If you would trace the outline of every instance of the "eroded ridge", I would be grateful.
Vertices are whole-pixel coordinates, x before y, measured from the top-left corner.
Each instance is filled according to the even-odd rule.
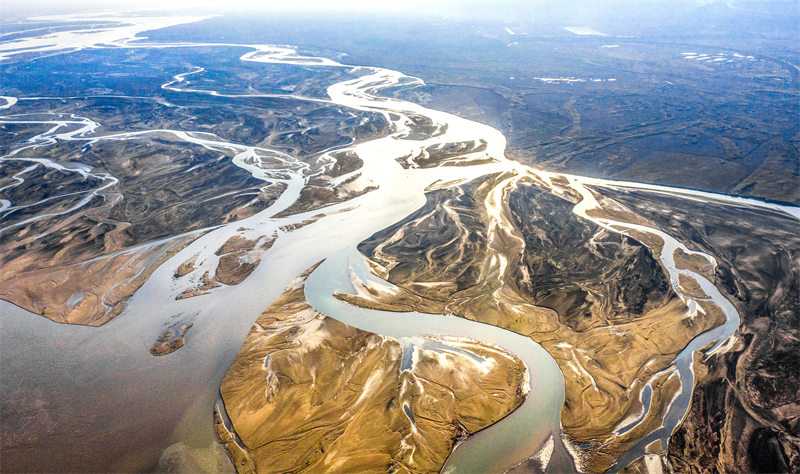
[[[592,443],[592,449],[576,449],[582,468],[594,471],[608,469],[622,453],[661,425],[662,419],[681,387],[674,361],[691,339],[725,322],[725,315],[706,297],[696,299],[672,287],[670,275],[664,261],[663,242],[649,248],[638,241],[607,228],[608,220],[595,225],[585,209],[601,212],[599,206],[580,206],[589,190],[562,177],[540,176],[532,172],[491,176],[460,187],[430,191],[427,204],[403,222],[377,234],[359,247],[371,260],[373,273],[387,281],[383,283],[356,281],[356,294],[338,296],[352,303],[383,310],[445,312],[500,326],[530,337],[544,346],[560,365],[566,382],[566,398],[560,419],[565,433],[574,443]],[[682,275],[697,275],[687,268],[681,268]],[[647,401],[641,401],[642,391],[647,391]],[[617,219],[624,210],[618,205]]]

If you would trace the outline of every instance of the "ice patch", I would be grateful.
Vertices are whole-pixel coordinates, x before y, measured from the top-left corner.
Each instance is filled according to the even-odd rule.
[[[729,64],[737,61],[748,60],[752,61],[756,59],[752,56],[748,56],[735,52],[722,52],[714,54],[708,53],[685,52],[680,53],[683,59],[699,61],[709,63],[720,63]]]
[[[542,472],[546,471],[553,453],[555,445],[553,437],[551,435],[534,457],[536,459],[539,461]]]
[[[16,97],[4,96],[0,96],[0,99],[2,99],[6,102],[4,105],[0,106],[0,110],[6,109],[11,107],[12,106],[17,103],[18,99]]]
[[[564,29],[574,34],[581,36],[609,36],[609,35],[592,28],[583,26],[565,26]]]
[[[533,77],[533,79],[544,83],[551,84],[569,84],[578,83],[593,82],[597,83],[602,82],[613,82],[617,80],[614,78],[587,78],[565,77]]]

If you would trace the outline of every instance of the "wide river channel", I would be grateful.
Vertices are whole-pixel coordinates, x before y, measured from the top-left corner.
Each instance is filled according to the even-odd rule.
[[[375,233],[404,219],[425,203],[425,188],[436,182],[465,181],[496,172],[537,173],[505,158],[505,137],[493,127],[379,94],[388,88],[418,85],[422,81],[385,68],[353,68],[354,78],[334,84],[328,90],[330,101],[343,107],[383,114],[393,125],[392,135],[346,147],[363,159],[362,175],[379,187],[372,192],[325,209],[325,216],[288,233],[279,228],[317,216],[320,211],[279,218],[272,217],[298,199],[304,176],[297,169],[288,174],[286,192],[272,207],[246,219],[210,230],[158,268],[133,297],[124,313],[98,328],[58,324],[0,300],[0,356],[2,393],[28,393],[37,418],[31,421],[46,433],[19,455],[48,457],[26,461],[31,470],[144,470],[178,452],[211,471],[220,453],[214,434],[211,414],[218,397],[219,383],[260,313],[304,270],[324,260],[308,279],[306,293],[309,302],[319,311],[355,327],[405,341],[429,335],[466,337],[502,347],[522,359],[530,371],[531,393],[518,410],[459,445],[445,465],[445,472],[500,472],[545,449],[550,471],[573,471],[573,462],[561,439],[559,416],[564,397],[564,379],[554,359],[532,339],[503,329],[448,315],[385,312],[353,307],[331,296],[333,292],[351,290],[351,272],[370,278],[356,246]],[[593,204],[586,199],[574,212],[619,233],[629,229],[657,234],[666,241],[662,261],[674,284],[678,271],[695,279],[726,315],[728,323],[693,340],[676,362],[684,388],[669,409],[662,429],[654,432],[623,457],[622,465],[644,454],[644,446],[654,439],[668,437],[686,411],[693,380],[690,364],[693,351],[713,342],[727,340],[738,326],[738,315],[732,305],[704,277],[675,268],[671,252],[684,245],[658,230],[617,221],[592,219],[584,211]],[[190,257],[200,255],[199,262],[215,262],[214,252],[242,228],[251,238],[276,233],[280,236],[248,279],[236,286],[223,286],[206,295],[176,301],[175,269]],[[404,168],[395,160],[434,145],[485,140],[483,154],[496,160],[492,163],[422,169]],[[321,68],[352,68],[327,59],[304,57],[285,47],[247,46],[242,60]],[[188,142],[237,153],[237,164],[260,175],[254,148],[205,135],[161,130]],[[150,347],[174,317],[194,321],[183,348],[165,357],[152,357]],[[436,135],[420,138],[408,133],[410,114],[425,117],[438,126]],[[568,176],[572,186],[581,193],[589,186],[626,184]],[[63,134],[59,140],[94,140],[103,138]],[[192,45],[149,45],[142,43],[125,47],[188,47]],[[133,134],[118,133],[105,139],[133,139]],[[3,110],[12,121],[16,104]],[[178,91],[182,77],[168,85]],[[724,196],[709,195],[708,199],[725,200]],[[214,93],[188,89],[185,93]]]

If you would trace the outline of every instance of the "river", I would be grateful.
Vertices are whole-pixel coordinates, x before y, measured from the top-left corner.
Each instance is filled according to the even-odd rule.
[[[316,263],[325,260],[309,277],[305,294],[316,310],[356,327],[405,341],[428,334],[468,337],[505,348],[522,359],[530,371],[531,391],[521,408],[458,446],[443,470],[499,472],[539,452],[551,471],[574,470],[560,433],[559,415],[564,397],[564,379],[554,359],[531,339],[499,328],[448,315],[385,312],[356,308],[332,297],[333,292],[351,290],[350,271],[369,278],[357,245],[378,231],[399,222],[425,204],[425,188],[438,181],[469,180],[499,172],[566,178],[584,198],[574,212],[615,232],[635,230],[660,236],[665,242],[661,260],[679,297],[689,301],[677,288],[678,272],[696,280],[727,317],[725,324],[693,340],[676,360],[683,388],[670,407],[662,428],[650,434],[620,459],[620,466],[642,455],[649,441],[667,438],[686,412],[693,382],[692,352],[710,343],[723,344],[738,327],[738,313],[711,283],[696,273],[676,268],[672,252],[686,246],[661,231],[630,223],[588,217],[586,210],[598,205],[587,189],[613,185],[624,188],[626,183],[547,173],[505,159],[505,137],[493,127],[380,94],[388,88],[415,86],[423,81],[388,69],[347,66],[328,59],[302,56],[290,48],[259,44],[240,58],[246,61],[294,64],[302,67],[349,68],[359,77],[334,84],[327,89],[331,102],[344,107],[383,114],[394,125],[391,135],[348,146],[364,161],[361,173],[379,188],[362,196],[325,208],[325,216],[288,233],[280,229],[318,215],[320,210],[277,219],[273,217],[297,200],[305,179],[303,163],[284,155],[289,175],[278,178],[258,167],[258,154],[276,152],[184,130],[166,130],[93,136],[91,131],[42,135],[37,140],[127,140],[145,133],[168,133],[185,142],[235,153],[234,162],[267,182],[282,181],[289,186],[280,199],[268,209],[246,219],[211,229],[159,267],[135,294],[123,314],[99,328],[57,324],[0,301],[2,391],[29,390],[52,422],[47,435],[35,448],[52,456],[32,465],[34,469],[57,466],[69,470],[137,470],[151,468],[167,447],[217,452],[211,414],[218,397],[219,384],[255,319],[297,275]],[[180,300],[174,298],[182,291],[172,277],[176,267],[191,257],[199,254],[199,273],[216,267],[215,251],[234,234],[252,238],[274,234],[279,237],[251,276],[237,286],[223,286],[206,295]],[[453,167],[403,168],[395,159],[417,153],[431,145],[484,140],[487,147],[473,157],[492,157],[495,162]],[[184,347],[166,357],[153,357],[148,351],[173,316],[187,317],[194,322]],[[414,139],[409,133],[409,114],[427,117],[437,126],[437,135]],[[16,98],[6,98],[3,121],[15,121]],[[192,47],[188,44],[165,45],[128,42],[128,38],[122,47]],[[165,86],[180,92],[180,82],[190,71]],[[704,198],[725,201],[727,197],[705,193]],[[653,187],[680,195],[684,191]],[[213,91],[182,90],[187,94]],[[749,206],[768,205],[747,200]]]

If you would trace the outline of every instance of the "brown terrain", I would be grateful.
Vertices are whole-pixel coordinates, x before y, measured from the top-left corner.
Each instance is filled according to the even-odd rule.
[[[76,202],[55,199],[31,206],[38,212],[55,214],[27,224],[22,220],[33,216],[28,209],[13,212],[4,223],[12,226],[0,235],[0,298],[59,322],[98,326],[112,319],[124,310],[126,302],[157,267],[212,226],[246,218],[266,208],[286,189],[283,183],[265,185],[227,159],[185,175],[186,168],[192,169],[209,154],[174,142],[165,136],[134,145],[96,144],[91,156],[100,156],[108,167],[126,179],[72,213],[58,214]],[[240,246],[230,242],[218,250],[219,261],[214,273],[201,276],[196,285],[183,291],[178,299],[204,294],[221,284],[235,285],[245,280],[259,264],[261,256],[275,239],[267,239],[256,249],[254,240]],[[337,185],[326,174],[311,178],[297,202],[280,215],[287,215],[312,210],[355,197],[374,189],[373,184],[355,174]],[[26,205],[31,196],[42,191],[30,191],[27,184],[35,178],[58,187],[61,192],[80,190],[95,183],[90,179],[67,181],[51,172],[35,170],[26,174],[27,181],[9,191],[12,202]],[[329,172],[333,175],[352,173],[361,166],[361,161],[351,153],[338,153]],[[195,270],[191,258],[178,268],[174,277],[181,278]],[[148,143],[157,151],[145,156],[131,155]],[[162,182],[170,174],[181,175],[185,181],[173,180],[168,187]],[[216,190],[202,192],[204,179],[215,182]],[[120,164],[108,159],[117,153],[129,157]],[[12,182],[9,176],[0,176],[0,185]],[[181,148],[176,157],[165,155],[175,148]],[[191,191],[177,191],[182,185]],[[220,181],[220,175],[229,177]]]
[[[0,234],[0,298],[58,322],[101,325],[122,312],[125,302],[163,261],[211,227],[247,218],[269,207],[286,190],[285,182],[265,182],[234,163],[234,157],[244,144],[259,147],[249,161],[277,179],[287,179],[287,171],[306,171],[315,176],[292,212],[313,208],[363,193],[371,184],[355,177],[335,187],[329,179],[360,169],[361,160],[349,152],[331,152],[329,160],[317,160],[327,151],[386,131],[388,125],[382,117],[350,112],[326,104],[291,100],[229,104],[203,96],[176,91],[163,91],[170,99],[115,99],[106,85],[82,84],[81,99],[30,101],[24,113],[45,123],[8,122],[0,125],[5,140],[1,143],[0,189],[11,207],[3,212]],[[210,274],[206,280],[235,285],[258,263],[237,255],[221,256],[218,275]],[[157,52],[142,51],[136,61],[150,61],[142,77],[158,90],[161,67],[175,68],[175,58],[168,59]],[[76,131],[85,116],[101,126],[75,142],[47,136],[51,121],[71,121],[58,132]],[[326,81],[311,72],[297,74],[298,90],[313,95],[324,94]],[[69,95],[71,74],[64,74],[40,85],[55,88],[54,96]],[[286,72],[279,68],[264,75],[264,65],[257,65],[260,74],[238,75],[270,84]],[[168,130],[179,130],[223,145],[213,149],[192,143]],[[117,68],[97,57],[85,57],[88,67]],[[129,131],[135,135],[92,141],[88,138],[118,135]],[[137,67],[125,60],[121,66],[129,76]],[[222,80],[218,86],[241,87],[240,82]],[[64,169],[37,162],[45,156]],[[298,156],[312,164],[280,157]],[[205,79],[198,88],[215,87]],[[196,75],[187,80],[187,86],[200,78]],[[247,69],[252,65],[238,63],[235,67]],[[346,73],[335,72],[332,81]],[[226,147],[228,141],[240,148]]]
[[[440,339],[441,343],[473,353],[485,362],[480,363],[457,352],[431,350],[415,347],[410,367],[402,367],[403,345],[396,340],[359,330],[314,311],[304,299],[305,273],[258,318],[222,383],[220,391],[229,423],[219,413],[215,414],[217,432],[239,472],[387,472],[432,472],[440,469],[458,440],[492,424],[512,411],[523,401],[526,387],[526,368],[517,358],[496,348],[471,341]]]
[[[6,216],[3,224],[11,226],[0,235],[0,298],[59,322],[99,326],[121,313],[127,300],[160,264],[200,235],[209,226],[247,217],[264,208],[280,195],[280,187],[258,187],[264,184],[227,160],[182,177],[181,172],[208,156],[162,137],[133,144],[98,144],[87,157],[100,157],[116,176],[127,176],[119,184],[99,193],[84,206],[71,212],[63,213],[75,202],[73,197],[29,202],[37,196],[46,199],[51,187],[56,187],[60,193],[95,185],[91,178],[54,173],[41,166],[26,174],[26,181],[6,192],[14,204],[32,206]],[[222,189],[207,192],[195,180],[218,180],[217,172],[231,178]],[[185,181],[176,178],[166,187],[163,181],[173,173]],[[26,225],[24,219],[36,215],[45,216]],[[145,155],[134,154],[149,144],[151,151]],[[194,191],[183,193],[180,186],[191,187]],[[229,192],[236,189],[242,193],[237,196]],[[72,152],[67,143],[65,153]]]
[[[800,226],[796,220],[778,212],[700,202],[678,205],[678,198],[631,191],[614,193],[614,198],[639,212],[645,212],[671,233],[682,237],[690,246],[716,256],[719,263],[714,272],[714,281],[740,312],[741,322],[734,344],[727,350],[701,360],[696,364],[699,376],[686,419],[670,439],[667,456],[650,461],[669,470],[685,472],[797,472],[800,468],[800,407],[797,395],[800,391],[800,268]]]
[[[421,150],[419,154],[415,155],[409,155],[395,160],[405,168],[427,168],[439,166],[451,166],[474,165],[498,161],[482,153],[486,150],[487,144],[482,138],[478,141],[473,141],[458,143],[452,143],[435,145],[431,145]]]
[[[240,235],[233,235],[214,253],[218,258],[213,277],[209,271],[204,272],[194,284],[180,293],[175,299],[183,299],[206,294],[221,284],[228,285],[237,285],[246,279],[260,263],[263,253],[270,249],[275,241],[275,237],[264,237],[260,239],[248,239]],[[197,270],[196,265],[198,256],[194,255],[179,265],[173,276],[176,280],[184,278]]]
[[[0,257],[2,268],[0,275],[0,298],[14,303],[32,312],[37,313],[57,322],[98,326],[114,318],[123,311],[128,300],[158,266],[192,240],[189,236],[143,249],[98,256],[93,259],[61,262],[60,257],[79,245],[65,244],[66,252],[60,252],[51,258],[35,253],[26,253],[16,258]],[[23,248],[24,243],[14,242]]]
[[[533,180],[505,174],[481,179],[460,187],[429,192],[427,204],[404,221],[377,234],[358,247],[371,261],[372,272],[390,282],[385,287],[356,281],[357,294],[337,297],[362,306],[398,311],[447,312],[506,328],[531,337],[553,355],[566,377],[566,400],[560,417],[565,435],[586,449],[579,449],[579,466],[590,471],[605,471],[620,454],[661,423],[661,416],[679,387],[677,377],[666,369],[691,338],[723,322],[723,315],[712,306],[692,317],[671,289],[665,272],[652,254],[660,252],[660,238],[651,249],[629,237],[607,231],[572,214],[573,203],[551,193]],[[655,390],[650,412],[639,426],[619,437],[613,432],[641,411],[639,392],[649,380]],[[634,213],[622,204],[615,203],[616,215]],[[563,188],[563,196],[576,199],[574,194]]]
[[[302,189],[298,200],[283,212],[279,213],[276,217],[283,217],[304,212],[316,210],[334,203],[346,201],[378,188],[373,182],[357,173],[349,177],[337,186],[333,185],[327,176],[315,177],[309,180],[308,185]]]
[[[190,322],[182,325],[178,324],[174,325],[163,331],[156,342],[151,349],[151,353],[155,356],[161,356],[169,354],[179,349],[185,344],[185,334],[194,324]]]

